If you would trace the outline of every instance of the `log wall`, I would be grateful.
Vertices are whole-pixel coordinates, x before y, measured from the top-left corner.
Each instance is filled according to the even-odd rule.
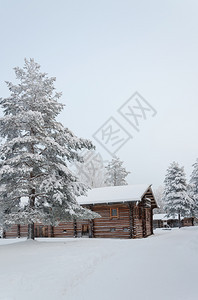
[[[94,219],[93,222],[93,231],[94,237],[99,238],[107,238],[105,237],[114,238],[130,238],[130,224],[129,211],[130,213],[129,206],[126,204],[119,204],[115,205],[96,205],[92,207],[93,211],[100,214],[101,218]],[[114,217],[110,215],[110,210],[117,208],[118,208],[118,216]]]
[[[6,229],[5,237],[8,238],[14,238],[18,237],[18,225],[12,225],[7,231]]]
[[[143,231],[142,214],[142,208],[137,206],[134,206],[133,209],[133,238],[142,238],[143,236]]]
[[[153,220],[153,225],[154,229],[159,228],[163,228],[164,227],[163,222],[162,220]]]
[[[20,237],[27,237],[28,230],[28,226],[26,225],[20,225]]]
[[[184,218],[182,221],[182,226],[186,227],[187,226],[194,226],[194,218]]]
[[[54,237],[73,237],[75,236],[74,227],[74,222],[61,222],[63,223],[59,223],[59,225],[55,227],[54,228]]]
[[[97,218],[93,220],[84,220],[69,222],[62,222],[56,227],[41,225],[43,224],[35,224],[35,237],[56,237],[60,238],[69,237],[84,237],[107,238],[139,238],[146,237],[152,234],[152,209],[144,207],[142,203],[136,205],[133,203],[125,203],[121,204],[98,204],[88,208],[101,215],[101,218]],[[6,233],[6,237],[10,238],[19,237],[27,237],[28,225],[13,225]]]
[[[151,219],[151,214],[152,212],[150,208],[145,208],[145,216],[146,226],[146,230],[145,237],[150,235],[152,234]]]
[[[141,205],[135,205],[133,208],[133,238],[139,238],[146,237],[152,234],[153,232],[152,223],[153,213],[152,215],[152,210],[151,208],[147,208]]]

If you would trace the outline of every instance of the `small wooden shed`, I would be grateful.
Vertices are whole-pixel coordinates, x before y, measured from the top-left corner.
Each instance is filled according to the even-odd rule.
[[[183,227],[190,226],[197,226],[198,224],[198,219],[195,217],[185,217],[187,218],[183,218],[182,221],[182,225]]]
[[[168,222],[167,224],[168,218],[167,219],[166,214],[154,214],[153,217],[153,227],[154,229],[159,228],[164,228],[168,226]]]
[[[165,214],[154,214],[153,219],[153,227],[154,229],[159,228],[172,227],[170,228],[179,227],[179,222],[178,217],[167,217],[167,215]],[[198,225],[198,221],[196,217],[182,217],[181,220],[181,225],[182,227]]]

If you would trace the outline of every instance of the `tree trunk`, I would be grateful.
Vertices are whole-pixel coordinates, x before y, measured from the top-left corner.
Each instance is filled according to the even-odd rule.
[[[34,224],[33,222],[29,224],[28,225],[28,239],[30,239],[34,240],[35,236],[34,231]],[[30,202],[30,206],[33,210],[35,206],[35,195],[34,197],[35,193],[35,189],[32,189],[31,193]],[[32,177],[32,174],[31,175]]]
[[[28,239],[30,239],[34,240],[35,237],[34,232],[34,223],[30,223],[32,224],[28,224]]]
[[[19,239],[21,236],[20,224],[18,224],[17,227],[17,235]]]
[[[181,227],[181,220],[180,213],[178,213],[178,219],[179,225],[178,223],[180,229]]]
[[[30,239],[34,240],[35,236],[34,229],[34,224],[33,222],[29,224],[28,225],[28,239]],[[30,200],[29,204],[30,208],[34,209],[35,207],[35,188],[32,188],[31,191],[30,199],[28,200]],[[34,136],[35,135],[33,129],[31,128],[30,132],[30,136]],[[31,144],[31,153],[34,154],[34,146],[35,145]],[[33,177],[33,172],[30,172],[30,179],[34,178]]]
[[[51,237],[54,237],[54,226],[52,225],[50,226],[51,230]]]

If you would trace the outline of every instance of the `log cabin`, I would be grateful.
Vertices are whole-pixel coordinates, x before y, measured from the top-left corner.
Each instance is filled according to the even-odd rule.
[[[174,217],[167,217],[165,213],[163,214],[154,214],[153,217],[153,227],[154,229],[159,228],[170,228],[177,227],[179,226],[178,219],[177,217],[173,218]]]
[[[162,228],[171,227],[169,228],[179,227],[179,222],[178,217],[167,217],[167,215],[165,214],[154,214],[153,219],[153,227],[154,229],[158,228]],[[182,217],[181,220],[181,225],[182,227],[198,225],[198,219],[195,217]]]
[[[150,185],[141,184],[142,185],[112,186],[92,189],[87,192],[87,196],[81,196],[77,198],[79,204],[97,213],[102,217],[91,220],[75,220],[68,222],[62,222],[56,227],[39,224],[35,224],[35,237],[78,237],[101,238],[124,238],[128,239],[133,238],[142,238],[147,237],[153,234],[153,209],[158,207]],[[5,237],[22,237],[27,236],[27,225],[14,225],[10,230],[5,233]]]
[[[181,223],[182,221],[182,227],[191,226],[197,226],[198,224],[198,219],[195,217],[184,217],[186,218],[182,218]]]

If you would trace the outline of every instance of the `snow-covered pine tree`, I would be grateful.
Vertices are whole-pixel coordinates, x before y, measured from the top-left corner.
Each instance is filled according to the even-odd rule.
[[[16,67],[14,70],[19,84],[7,83],[11,96],[0,100],[0,104],[4,111],[4,115],[0,120],[0,135],[3,139],[0,149],[0,198],[3,202],[4,218],[4,224],[28,224],[28,238],[34,239],[34,222],[40,222],[47,224],[55,225],[62,221],[71,220],[75,218],[86,218],[90,219],[99,216],[79,206],[76,201],[76,196],[84,194],[86,190],[84,185],[78,181],[77,177],[68,169],[67,163],[75,160],[80,161],[78,151],[84,148],[91,149],[94,147],[90,141],[76,137],[68,128],[64,128],[62,124],[55,119],[63,109],[64,105],[58,102],[61,94],[56,92],[54,86],[55,78],[48,78],[46,73],[42,73],[39,66],[33,59],[25,60],[25,64],[23,68]]]
[[[126,177],[131,173],[127,171],[126,170],[123,166],[123,161],[119,160],[121,159],[117,157],[114,157],[108,164],[106,167],[106,182],[105,180],[106,185],[111,186],[118,186],[127,185]]]
[[[179,167],[178,163],[174,162],[168,167],[166,175],[165,180],[164,182],[165,186],[163,197],[163,201],[165,202],[165,206],[164,208],[166,212],[168,217],[174,217],[178,216],[179,224],[179,228],[181,225],[181,217],[189,217],[191,213],[192,201],[190,197],[188,196],[187,189],[186,179],[183,167]]]
[[[193,165],[193,169],[192,173],[190,177],[189,192],[189,196],[192,198],[193,202],[193,206],[192,210],[194,215],[198,215],[198,158],[195,163]]]

